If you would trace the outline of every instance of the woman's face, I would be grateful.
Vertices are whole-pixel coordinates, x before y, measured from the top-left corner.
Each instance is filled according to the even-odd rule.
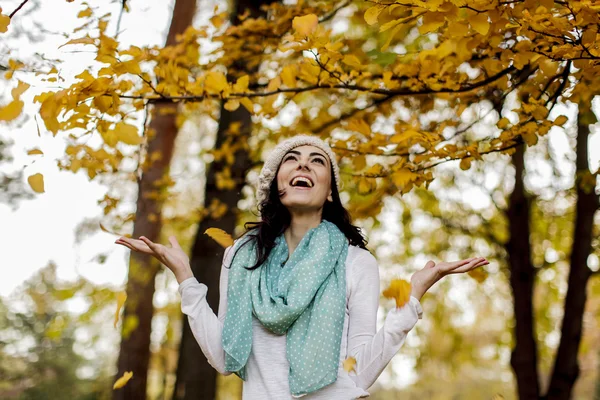
[[[283,158],[277,174],[277,182],[281,203],[288,209],[306,210],[322,208],[326,200],[332,201],[331,190],[332,183],[331,166],[329,159],[325,152],[317,147],[308,145],[303,145],[288,151]]]

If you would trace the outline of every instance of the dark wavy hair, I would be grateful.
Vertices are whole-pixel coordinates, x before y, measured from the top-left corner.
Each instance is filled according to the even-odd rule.
[[[258,205],[261,221],[246,222],[243,227],[247,230],[241,235],[250,237],[241,245],[243,246],[253,241],[256,243],[256,265],[245,267],[250,270],[257,268],[265,262],[275,245],[275,239],[289,227],[291,219],[290,213],[280,200],[277,179],[273,179],[269,192],[269,196]],[[333,168],[331,166],[332,196],[332,202],[326,200],[323,208],[322,219],[334,223],[346,237],[350,244],[366,250],[367,241],[363,236],[359,227],[352,225],[350,215],[342,204],[335,180]]]

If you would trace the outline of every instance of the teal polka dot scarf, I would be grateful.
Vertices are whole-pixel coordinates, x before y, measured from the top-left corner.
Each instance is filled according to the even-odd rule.
[[[279,335],[286,334],[286,353],[289,364],[289,384],[292,395],[301,395],[315,391],[336,381],[338,374],[341,339],[344,321],[346,293],[345,263],[348,251],[348,241],[343,233],[331,222],[323,220],[319,226],[307,232],[287,262],[289,249],[282,234],[275,241],[275,245],[264,264],[253,270],[248,270],[244,267],[254,265],[256,258],[254,241],[239,247],[245,239],[238,240],[234,249],[234,256],[230,271],[227,292],[228,303],[222,337],[223,346],[226,354],[225,369],[236,374],[245,381],[246,377],[245,367],[252,348],[252,318],[253,314],[267,329]]]

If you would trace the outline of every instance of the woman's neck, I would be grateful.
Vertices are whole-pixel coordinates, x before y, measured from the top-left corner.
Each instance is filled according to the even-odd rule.
[[[318,213],[303,213],[301,214],[291,213],[291,219],[290,224],[284,233],[284,237],[288,246],[289,254],[289,258],[304,236],[310,229],[315,228],[321,223],[322,215],[321,209]]]

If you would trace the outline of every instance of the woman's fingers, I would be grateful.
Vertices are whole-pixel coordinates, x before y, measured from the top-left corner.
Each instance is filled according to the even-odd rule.
[[[144,236],[140,236],[140,240],[142,240],[154,253],[154,254],[162,257],[164,254],[162,247],[162,245],[153,242]]]
[[[442,270],[444,274],[448,274],[457,273],[467,272],[479,266],[485,265],[490,263],[483,257],[473,257],[471,258],[462,260],[454,262],[448,263],[441,263],[442,265],[438,264]]]
[[[181,249],[181,247],[178,242],[175,236],[170,236],[168,239],[170,243],[173,248]]]
[[[449,272],[450,273],[462,273],[470,271],[478,267],[489,264],[489,260],[488,262],[485,258],[476,258],[476,259],[466,264],[460,266],[456,268]]]
[[[127,247],[131,250],[137,251],[149,254],[152,254],[153,252],[149,246],[141,240],[124,237],[121,237],[115,241],[116,244],[120,244]]]

